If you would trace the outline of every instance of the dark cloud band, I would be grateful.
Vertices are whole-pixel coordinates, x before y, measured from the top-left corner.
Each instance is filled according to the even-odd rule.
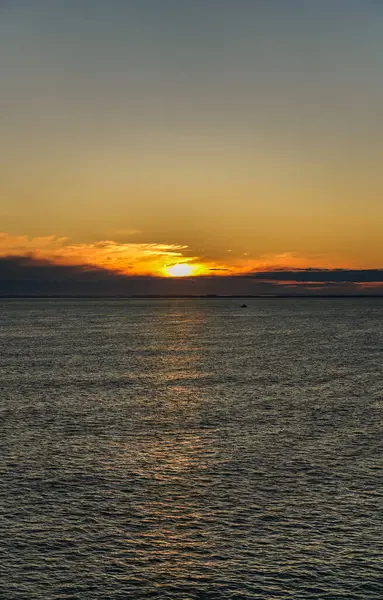
[[[300,270],[281,270],[257,272],[246,275],[246,277],[253,278],[262,281],[289,282],[293,281],[300,283],[379,283],[383,282],[383,269],[372,269],[358,270],[336,269],[332,270],[322,269],[304,269]]]
[[[26,256],[0,257],[0,295],[33,296],[121,296],[144,295],[272,295],[351,295],[356,294],[383,295],[383,270],[378,269],[362,270],[353,270],[339,269],[333,270],[317,269],[264,271],[238,275],[217,274],[197,277],[179,278],[169,278],[125,275],[109,270],[87,265],[60,265]]]

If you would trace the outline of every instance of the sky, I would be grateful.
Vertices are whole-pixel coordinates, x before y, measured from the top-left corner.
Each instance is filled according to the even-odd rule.
[[[377,0],[83,0],[0,0],[0,262],[20,273],[27,261],[36,277],[47,276],[41,265],[54,265],[57,273],[78,273],[91,269],[140,281],[152,276],[161,290],[172,289],[174,276],[201,278],[198,289],[235,291],[239,276],[243,285],[258,273],[287,271],[294,279],[277,278],[273,284],[279,288],[312,285],[315,290],[337,284],[339,291],[382,290],[381,271],[383,264],[383,165],[383,3]],[[313,270],[347,270],[355,279],[340,282],[297,277],[298,270],[311,274]]]

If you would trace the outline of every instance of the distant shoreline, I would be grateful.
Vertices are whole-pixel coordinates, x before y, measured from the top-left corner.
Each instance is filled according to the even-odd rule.
[[[383,299],[383,294],[334,294],[312,295],[298,294],[294,295],[290,294],[268,295],[173,295],[130,295],[118,296],[96,295],[21,295],[14,294],[3,295],[0,294],[0,299],[69,299],[114,300],[131,300],[144,299],[148,300],[152,299],[242,299],[240,298],[255,299],[338,299]]]

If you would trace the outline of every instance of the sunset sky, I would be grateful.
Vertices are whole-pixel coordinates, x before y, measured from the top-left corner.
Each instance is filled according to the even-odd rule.
[[[378,270],[383,267],[383,3],[376,0],[0,0],[0,156],[0,260],[17,268],[22,260],[62,267],[87,265],[132,276],[159,276],[168,279],[176,275],[222,278],[275,270],[342,269],[352,272],[376,269],[377,274],[367,284],[374,289],[382,279]]]

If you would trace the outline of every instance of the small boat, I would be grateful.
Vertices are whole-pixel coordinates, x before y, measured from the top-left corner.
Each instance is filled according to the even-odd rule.
[[[247,305],[246,304],[242,304],[241,307],[242,308],[247,308]]]

